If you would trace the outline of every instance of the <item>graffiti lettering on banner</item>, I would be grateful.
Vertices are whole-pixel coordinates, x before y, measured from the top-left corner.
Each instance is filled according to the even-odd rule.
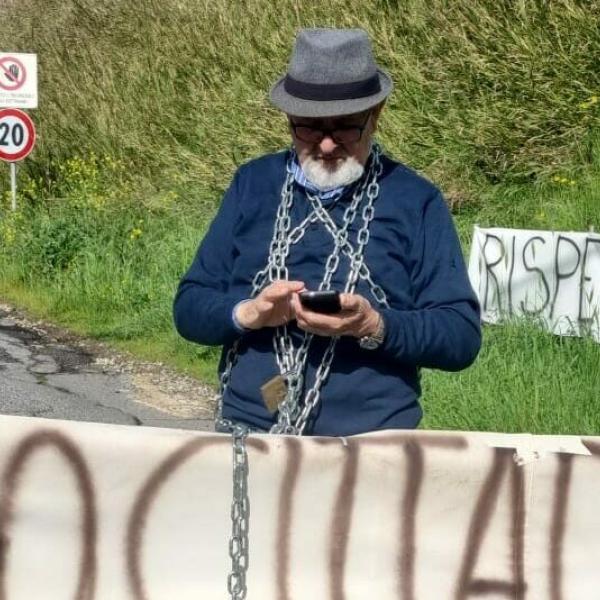
[[[491,323],[497,323],[512,317],[531,317],[544,324],[552,332],[559,335],[590,335],[600,343],[600,235],[592,232],[557,232],[475,227],[469,263],[469,277],[481,303],[483,321]]]
[[[291,436],[251,435],[247,438],[249,473],[248,502],[249,517],[248,600],[364,600],[473,600],[481,597],[498,600],[597,600],[600,587],[600,524],[596,502],[600,489],[600,438],[421,431],[389,431],[345,438],[295,438]],[[0,416],[0,598],[55,598],[139,600],[174,598],[181,600],[221,600],[226,597],[226,578],[231,566],[227,548],[240,542],[231,537],[232,442],[228,435]]]

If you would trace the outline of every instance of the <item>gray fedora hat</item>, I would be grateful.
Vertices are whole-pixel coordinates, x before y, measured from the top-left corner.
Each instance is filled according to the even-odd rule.
[[[366,32],[360,29],[302,29],[298,33],[287,73],[276,82],[270,92],[270,98],[274,105],[288,114],[305,117],[326,117],[350,114],[363,111],[376,105],[386,98],[392,90],[393,84],[389,76],[378,67],[374,59],[369,38]]]

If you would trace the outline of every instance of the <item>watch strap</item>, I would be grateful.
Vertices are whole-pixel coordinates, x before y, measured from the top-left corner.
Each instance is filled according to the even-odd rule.
[[[364,336],[359,339],[359,344],[361,348],[369,350],[374,350],[381,346],[384,340],[385,334],[385,324],[383,318],[379,312],[378,314],[379,318],[377,327],[374,333],[370,335]]]

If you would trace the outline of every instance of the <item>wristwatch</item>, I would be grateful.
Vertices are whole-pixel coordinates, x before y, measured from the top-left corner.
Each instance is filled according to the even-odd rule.
[[[385,332],[385,326],[384,321],[380,313],[379,315],[379,319],[376,331],[373,334],[361,337],[359,340],[359,346],[364,349],[370,350],[374,350],[380,347],[384,340]]]

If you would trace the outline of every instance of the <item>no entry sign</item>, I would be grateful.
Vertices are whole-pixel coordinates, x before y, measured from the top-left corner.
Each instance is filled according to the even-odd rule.
[[[32,151],[35,141],[35,130],[34,125],[30,117],[24,111],[9,108],[0,110],[0,160],[10,162],[14,162],[22,160]]]
[[[22,61],[15,57],[3,56],[0,60],[0,88],[10,91],[17,90],[23,86],[27,78],[27,71]]]
[[[38,100],[37,95],[37,55],[33,54],[11,53],[0,53],[0,107],[23,108],[36,108]]]

